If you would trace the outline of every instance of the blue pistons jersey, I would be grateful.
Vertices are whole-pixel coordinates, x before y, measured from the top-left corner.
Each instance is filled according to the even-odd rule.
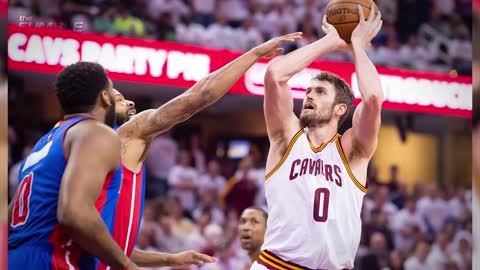
[[[66,132],[73,126],[82,121],[91,119],[84,116],[79,116],[60,122],[49,132],[40,139],[21,165],[19,175],[19,186],[13,202],[11,221],[9,225],[8,252],[8,261],[9,269],[18,269],[27,270],[31,269],[66,270],[95,269],[95,262],[94,257],[84,252],[70,237],[59,224],[57,218],[57,210],[61,181],[67,162],[63,149],[63,143]],[[117,202],[122,175],[120,169],[107,175],[101,194],[96,202],[96,207],[111,232],[113,224],[113,215]]]

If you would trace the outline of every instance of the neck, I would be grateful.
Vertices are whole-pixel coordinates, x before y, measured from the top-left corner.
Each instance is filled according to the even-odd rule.
[[[320,146],[322,143],[326,143],[327,142],[333,138],[337,132],[337,127],[335,123],[334,122],[330,122],[320,127],[307,127],[307,131],[308,137],[312,144],[316,147]]]
[[[100,110],[96,109],[86,113],[81,113],[67,114],[64,116],[64,120],[66,120],[70,119],[74,117],[80,116],[84,116],[92,118],[100,122],[105,123],[106,119],[106,115],[105,112],[101,112]]]
[[[259,248],[253,251],[249,251],[248,254],[249,257],[251,262],[253,263],[258,258],[261,253],[261,249]]]

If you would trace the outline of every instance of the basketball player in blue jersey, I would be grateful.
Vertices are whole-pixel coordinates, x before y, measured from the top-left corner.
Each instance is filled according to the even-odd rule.
[[[213,103],[226,94],[231,87],[249,68],[261,58],[270,58],[283,52],[280,46],[288,42],[293,42],[301,37],[302,33],[294,33],[272,39],[252,49],[223,67],[202,79],[185,92],[158,108],[147,110],[135,115],[134,103],[125,99],[121,93],[115,90],[114,95],[116,106],[117,131],[120,137],[121,145],[122,166],[123,180],[115,213],[115,221],[112,230],[113,237],[131,260],[142,267],[156,267],[169,266],[180,267],[201,264],[207,262],[214,262],[213,258],[195,251],[189,251],[176,254],[145,252],[134,248],[138,233],[143,206],[145,185],[144,164],[150,144],[154,137],[177,124],[185,121],[195,114]],[[109,269],[109,267],[101,263],[96,268],[100,270]]]
[[[104,209],[114,208],[117,201],[115,195],[121,183],[121,177],[114,176],[120,164],[120,141],[117,135],[108,125],[113,125],[115,118],[115,103],[113,97],[112,83],[102,67],[97,64],[82,62],[68,66],[58,75],[55,88],[58,99],[65,114],[64,120],[58,123],[53,129],[40,139],[20,167],[18,191],[9,208],[8,268],[27,270],[53,270],[94,269],[95,260],[94,256],[116,269],[139,269],[125,255],[122,250],[112,238],[102,218],[108,223],[113,221],[113,215],[103,215]]]
[[[265,91],[264,110],[270,146],[266,167],[267,172],[265,185],[268,213],[267,229],[261,255],[250,269],[256,270],[275,269],[352,269],[356,253],[360,242],[361,224],[360,213],[364,196],[367,188],[366,181],[367,166],[376,149],[381,119],[381,108],[383,100],[383,91],[378,73],[365,51],[371,40],[379,31],[382,24],[380,12],[375,15],[375,6],[373,6],[368,21],[364,19],[363,10],[359,7],[360,22],[353,32],[350,47],[340,38],[335,28],[324,20],[323,29],[326,34],[322,39],[294,51],[272,63],[267,70],[265,78]],[[337,132],[353,103],[354,96],[348,84],[334,74],[323,72],[313,78],[306,92],[300,118],[293,113],[292,95],[287,83],[291,77],[300,72],[315,60],[328,53],[340,49],[352,49],[359,90],[363,99],[353,114],[352,126],[341,137]]]

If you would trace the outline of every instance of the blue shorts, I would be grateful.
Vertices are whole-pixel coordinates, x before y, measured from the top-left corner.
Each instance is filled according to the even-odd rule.
[[[23,246],[12,250],[8,250],[8,269],[12,269],[33,270],[37,269],[40,270],[52,270],[52,255],[51,251],[49,252],[48,248],[35,246]]]
[[[81,256],[76,265],[70,260],[68,251],[54,256],[53,253],[53,245],[25,245],[18,248],[8,250],[8,269],[17,270],[68,270],[72,269],[89,270],[95,270],[95,261],[93,256]]]

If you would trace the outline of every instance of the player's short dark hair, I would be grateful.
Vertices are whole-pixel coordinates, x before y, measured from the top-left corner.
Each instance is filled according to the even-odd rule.
[[[352,107],[354,99],[354,95],[350,87],[347,82],[336,75],[332,73],[328,72],[322,72],[313,78],[314,81],[326,81],[332,84],[336,91],[335,101],[334,105],[342,103],[347,105],[347,111],[341,116],[339,120],[338,127],[340,127],[346,119]]]
[[[268,213],[263,209],[259,207],[257,207],[251,206],[253,207],[249,207],[244,210],[244,211],[246,210],[250,210],[248,209],[258,211],[264,216],[265,220],[265,222],[268,218]]]
[[[108,84],[108,77],[103,67],[99,64],[88,62],[79,62],[66,67],[58,74],[55,85],[56,94],[63,110],[65,114],[80,113],[84,113],[92,110],[101,91],[106,89]]]

